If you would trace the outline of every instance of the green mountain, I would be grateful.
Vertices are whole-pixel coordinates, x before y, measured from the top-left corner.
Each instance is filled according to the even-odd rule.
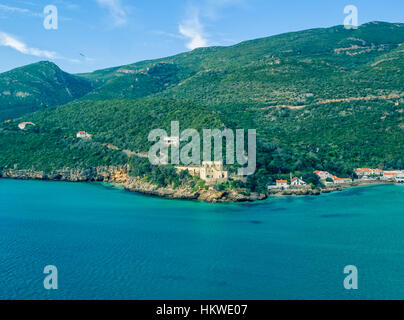
[[[67,103],[81,97],[92,90],[91,82],[79,77],[74,76],[62,71],[58,66],[50,62],[40,62],[19,68],[0,74],[0,121],[18,117],[24,114],[36,111],[45,107],[63,104]]]
[[[354,167],[367,166],[397,169],[404,168],[404,123],[403,119],[404,85],[403,69],[404,59],[404,23],[371,22],[350,31],[341,26],[303,31],[243,42],[235,46],[202,48],[174,56],[72,76],[70,84],[83,83],[76,88],[73,103],[45,109],[4,124],[0,128],[0,169],[15,167],[56,168],[63,165],[84,167],[96,164],[128,163],[128,158],[121,153],[104,147],[109,144],[139,152],[146,152],[149,147],[147,136],[150,129],[161,128],[169,130],[170,120],[179,120],[182,128],[257,128],[259,151],[257,173],[248,180],[246,188],[253,191],[264,191],[267,182],[280,177],[287,177],[291,171],[297,175],[306,175],[306,179],[317,183],[311,174],[314,169],[324,169],[343,177],[352,176]],[[44,100],[54,98],[38,87],[38,108],[58,103]],[[94,135],[92,142],[85,142],[72,138],[78,130],[86,130]],[[35,122],[36,126],[24,132],[15,127],[22,120]],[[32,74],[40,64],[17,69],[32,68]],[[49,85],[67,91],[51,81]],[[20,77],[26,79],[26,73],[20,71]],[[24,92],[29,92],[29,81],[27,86]]]
[[[193,51],[162,59],[147,61],[121,67],[97,71],[83,76],[96,81],[102,86],[97,89],[97,95],[102,98],[111,96],[115,98],[160,93],[171,97],[196,101],[215,106],[226,104],[233,106],[235,103],[263,105],[284,104],[299,104],[333,98],[367,94],[372,89],[383,91],[387,86],[389,91],[402,89],[400,75],[392,74],[386,79],[375,76],[369,79],[365,69],[378,61],[380,57],[395,51],[400,55],[399,45],[404,42],[404,25],[374,22],[362,26],[356,30],[347,30],[341,26],[324,29],[314,29],[244,42],[234,46],[202,48]],[[155,86],[153,79],[159,79],[159,88]]]

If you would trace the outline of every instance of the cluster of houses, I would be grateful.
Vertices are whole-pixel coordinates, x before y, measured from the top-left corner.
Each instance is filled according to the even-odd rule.
[[[383,174],[383,170],[379,169],[362,168],[358,168],[354,170],[358,178],[370,177],[375,176],[382,176]]]
[[[290,179],[290,184],[288,180],[276,180],[276,184],[268,186],[268,190],[274,189],[278,189],[301,188],[307,188],[311,186],[301,178],[295,177]],[[352,183],[352,179],[348,178],[340,178],[326,171],[316,171],[314,172],[324,184],[348,184]]]
[[[356,174],[360,180],[373,180],[392,181],[400,183],[404,183],[404,171],[397,170],[393,171],[385,171],[380,169],[364,168],[358,168],[354,170]]]
[[[327,183],[340,184],[344,184],[351,183],[353,179],[349,178],[341,178],[337,177],[326,171],[316,171],[314,172],[318,177],[319,175],[320,180],[321,180]]]
[[[377,180],[391,182],[404,183],[404,171],[384,171],[380,169],[358,168],[354,170],[359,180]],[[328,185],[337,185],[342,184],[349,185],[354,181],[350,178],[340,178],[326,171],[318,170],[314,172],[320,179],[323,184]],[[288,180],[276,180],[276,184],[268,186],[268,190],[276,189],[303,188],[308,187],[308,184],[301,178],[295,177],[290,180],[290,184]]]
[[[297,177],[293,177],[290,181],[290,185],[288,180],[276,180],[276,183],[277,184],[268,186],[268,188],[269,190],[274,189],[280,189],[299,188],[306,188],[310,186],[301,178]]]
[[[379,169],[367,168],[358,168],[354,170],[354,171],[357,176],[359,180],[375,180],[395,182],[402,183],[404,182],[404,171],[397,170],[391,171],[387,171]],[[349,178],[338,178],[331,174],[326,171],[314,171],[319,176],[322,181],[328,182],[336,184],[342,183],[349,183],[353,180]]]

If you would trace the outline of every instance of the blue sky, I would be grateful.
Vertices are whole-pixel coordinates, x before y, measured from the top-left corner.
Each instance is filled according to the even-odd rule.
[[[326,27],[344,24],[344,6],[354,5],[358,8],[359,24],[371,21],[404,22],[404,1],[400,0],[320,0],[201,0],[197,1],[185,0],[0,0],[0,72],[31,63],[43,60],[51,60],[68,72],[76,73],[132,63],[142,60],[169,56],[201,46],[222,45],[231,45],[242,41],[286,32],[318,27]],[[55,5],[58,11],[58,30],[48,30],[43,27],[44,16],[43,12],[46,5]]]

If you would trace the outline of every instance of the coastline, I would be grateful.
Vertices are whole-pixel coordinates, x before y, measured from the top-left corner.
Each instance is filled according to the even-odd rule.
[[[391,181],[369,180],[356,180],[349,184],[332,185],[326,186],[322,188],[310,189],[306,188],[302,188],[279,190],[276,189],[267,193],[270,196],[305,196],[310,195],[317,196],[322,194],[326,194],[330,193],[344,191],[342,190],[358,187],[363,187],[375,185],[383,185],[394,184],[396,183]]]
[[[354,187],[387,184],[391,184],[395,182],[383,181],[364,181],[356,180],[352,184],[334,185],[316,189],[302,188],[269,191],[267,194],[262,194],[252,193],[249,195],[245,195],[232,190],[218,191],[211,188],[208,190],[205,189],[193,190],[189,187],[182,187],[174,189],[169,187],[160,187],[156,185],[135,177],[130,177],[128,173],[128,166],[111,166],[97,167],[86,169],[71,169],[67,168],[46,173],[44,171],[26,170],[9,170],[0,172],[0,178],[24,180],[44,180],[74,182],[102,182],[132,192],[169,199],[186,200],[197,200],[210,203],[231,202],[251,202],[264,200],[272,196],[315,196],[335,192]]]
[[[42,171],[37,171],[29,169],[13,170],[0,171],[0,178],[24,180],[43,180],[73,182],[101,182],[110,184],[124,189],[128,191],[169,199],[188,200],[198,200],[211,203],[224,202],[250,202],[267,199],[267,195],[253,193],[246,195],[231,190],[221,191],[201,189],[194,190],[189,187],[172,188],[170,187],[161,187],[138,178],[129,176],[127,164],[122,166],[110,166],[96,167],[85,169],[74,169],[66,168],[53,171],[49,173]]]

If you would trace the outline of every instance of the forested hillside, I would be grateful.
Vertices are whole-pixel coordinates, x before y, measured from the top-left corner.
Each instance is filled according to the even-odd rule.
[[[243,42],[235,46],[202,48],[174,56],[72,76],[59,72],[53,67],[54,73],[50,76],[48,64],[42,63],[25,67],[0,75],[0,110],[20,114],[52,105],[75,101],[63,106],[47,108],[0,125],[0,168],[20,167],[53,168],[60,166],[86,166],[105,163],[127,163],[128,157],[104,145],[109,144],[139,152],[146,152],[149,146],[147,139],[148,132],[155,128],[169,129],[170,120],[179,120],[182,128],[257,128],[259,151],[257,173],[248,180],[248,189],[261,192],[271,180],[292,174],[305,175],[309,180],[314,169],[324,169],[343,177],[352,176],[354,167],[365,166],[397,169],[404,168],[404,123],[403,119],[404,85],[404,24],[374,22],[363,25],[356,30],[347,30],[340,26],[324,29],[314,29]],[[73,137],[78,130],[85,130],[94,135],[93,141],[82,142]],[[16,90],[32,94],[12,101],[4,100],[4,91],[9,91],[16,95]],[[22,120],[35,122],[36,126],[24,132],[15,127]],[[27,80],[27,73],[48,78],[46,84]],[[31,110],[24,104],[11,104],[20,99],[31,99]],[[12,90],[10,79],[15,79],[17,84],[24,87]]]

